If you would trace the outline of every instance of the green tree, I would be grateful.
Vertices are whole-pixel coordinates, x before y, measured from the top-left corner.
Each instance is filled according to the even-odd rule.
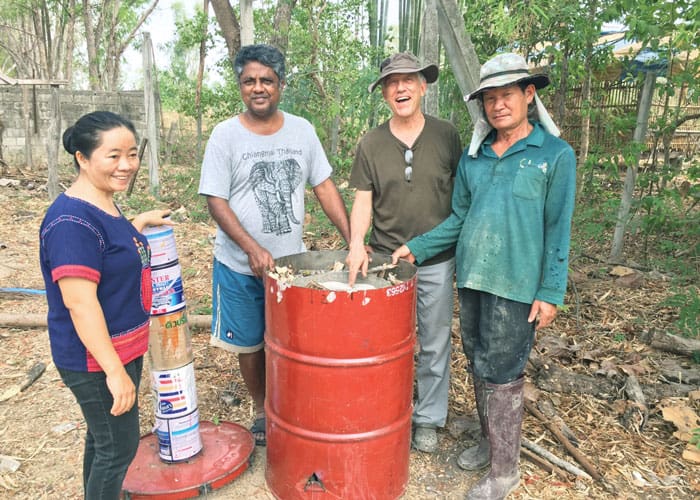
[[[617,222],[641,229],[645,252],[651,246],[664,249],[668,256],[682,251],[695,256],[695,262],[700,249],[699,215],[697,208],[700,192],[697,183],[700,166],[697,158],[689,158],[685,164],[672,158],[672,140],[684,123],[693,120],[700,123],[697,110],[689,112],[690,106],[696,106],[700,100],[700,84],[697,77],[700,72],[700,60],[697,56],[700,40],[700,7],[696,1],[688,0],[654,2],[647,0],[639,2],[621,0],[617,3],[623,20],[628,27],[627,39],[641,45],[639,52],[646,55],[646,65],[641,69],[656,72],[658,76],[656,88],[658,105],[653,107],[649,127],[653,137],[648,161],[642,165],[635,186],[635,197],[628,219]],[[692,271],[697,277],[698,265]]]
[[[120,87],[121,67],[122,59],[127,48],[134,43],[136,34],[157,5],[159,0],[102,0],[82,0],[82,8],[80,12],[84,28],[85,42],[87,50],[87,64],[90,89],[95,90],[116,90]]]
[[[0,15],[0,72],[19,79],[68,80],[73,79],[73,51],[75,43],[75,21],[76,9],[75,0],[11,0],[3,3]]]

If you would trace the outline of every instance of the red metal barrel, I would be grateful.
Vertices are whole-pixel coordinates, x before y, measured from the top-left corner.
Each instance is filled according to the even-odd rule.
[[[377,289],[350,293],[294,286],[268,276],[265,280],[266,336],[267,483],[273,493],[280,499],[390,499],[400,497],[407,485],[411,430],[414,343],[415,344],[416,268],[405,261],[394,271],[402,283]],[[276,260],[277,266],[289,266],[296,270],[328,269],[334,261],[344,262],[346,252],[309,252]],[[388,256],[374,255],[372,265],[390,261]]]

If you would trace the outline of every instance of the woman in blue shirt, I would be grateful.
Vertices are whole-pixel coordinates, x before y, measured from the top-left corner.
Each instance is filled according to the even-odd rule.
[[[147,239],[139,232],[147,225],[171,224],[164,218],[170,211],[156,210],[137,215],[130,223],[113,200],[113,193],[126,190],[139,165],[135,130],[132,123],[121,116],[108,112],[95,112],[83,116],[63,133],[63,146],[73,156],[78,176],[71,186],[53,202],[47,211],[40,230],[40,262],[47,292],[49,335],[53,360],[65,385],[73,392],[87,423],[83,472],[85,499],[118,499],[127,469],[137,451],[139,438],[139,418],[137,396],[143,356],[147,349],[151,300],[150,250]]]

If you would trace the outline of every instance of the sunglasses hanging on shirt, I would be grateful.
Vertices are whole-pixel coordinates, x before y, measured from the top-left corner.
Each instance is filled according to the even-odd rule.
[[[412,169],[413,153],[411,149],[407,149],[405,152],[404,157],[406,165],[404,172],[405,181],[410,183],[412,179]]]

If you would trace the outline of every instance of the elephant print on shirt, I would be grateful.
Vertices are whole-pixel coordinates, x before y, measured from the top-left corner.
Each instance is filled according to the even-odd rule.
[[[249,179],[262,220],[262,232],[280,235],[291,232],[290,222],[297,225],[301,223],[294,217],[292,202],[292,194],[302,181],[302,170],[296,159],[285,159],[287,160],[258,162],[253,165],[250,174]]]

